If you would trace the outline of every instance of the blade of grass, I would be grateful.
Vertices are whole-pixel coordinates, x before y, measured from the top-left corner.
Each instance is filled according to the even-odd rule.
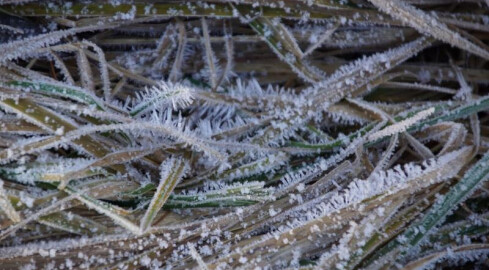
[[[475,54],[489,61],[489,52],[479,46],[464,38],[458,33],[451,30],[448,26],[441,22],[435,17],[406,3],[396,0],[368,0],[382,11],[391,16],[416,29],[421,33],[430,35],[440,40],[467,51],[467,52]]]
[[[181,158],[172,158],[163,162],[160,169],[161,171],[161,179],[157,189],[144,216],[141,221],[139,229],[144,232],[150,227],[160,209],[161,209],[180,180],[185,173],[185,169],[187,165],[186,160],[180,157]]]
[[[21,218],[19,214],[14,208],[11,203],[11,202],[6,193],[3,187],[4,182],[0,178],[0,208],[7,216],[7,217],[15,223],[21,222]]]
[[[76,234],[83,235],[90,235],[102,233],[106,232],[108,229],[103,225],[90,219],[81,216],[71,212],[59,212],[51,214],[39,218],[38,221],[42,224],[65,231]]]
[[[315,68],[303,59],[303,54],[292,35],[285,27],[284,25],[279,22],[273,22],[268,19],[263,17],[259,17],[251,21],[249,24],[263,39],[278,56],[282,61],[286,62],[299,77],[305,81],[314,83],[324,79],[324,75],[322,75],[320,70]]]
[[[88,207],[110,218],[117,224],[126,229],[132,233],[136,235],[140,235],[143,233],[138,226],[128,219],[120,215],[126,212],[126,211],[109,203],[99,200],[87,195],[76,189],[68,185],[64,190],[68,192],[72,196],[83,203]]]

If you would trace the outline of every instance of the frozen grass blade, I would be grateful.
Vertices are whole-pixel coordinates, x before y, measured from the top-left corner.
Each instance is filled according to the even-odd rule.
[[[174,36],[175,34],[175,29],[174,25],[169,25],[158,42],[157,49],[156,47],[155,54],[156,54],[155,59],[153,63],[153,68],[158,68],[163,66],[166,64],[171,53],[174,50],[175,46]]]
[[[21,117],[34,124],[53,133],[57,132],[61,134],[77,128],[73,123],[64,117],[38,105],[27,99],[12,100],[8,99],[6,100],[0,101],[1,106],[20,115]],[[8,149],[0,151],[0,159],[8,159],[27,151],[36,151],[36,150],[51,144],[54,146],[58,145],[57,141],[61,135],[57,135],[46,140],[40,141],[35,141],[22,146],[16,151],[12,151],[12,149]],[[83,136],[75,139],[74,142],[83,146],[83,149],[89,153],[97,157],[105,156],[106,152],[106,148],[98,142],[87,136]],[[45,122],[47,118],[49,121]]]
[[[86,90],[75,86],[71,86],[62,84],[46,83],[33,82],[29,81],[12,81],[7,83],[8,86],[13,87],[17,87],[26,91],[31,91],[39,93],[67,98],[90,105],[96,105],[100,110],[105,108],[103,101],[98,98],[94,95]]]
[[[333,27],[324,32],[320,37],[317,42],[314,43],[309,46],[302,55],[302,59],[303,58],[311,54],[313,54],[311,53],[323,44],[326,40],[330,39],[333,33],[337,30],[338,26],[337,25]]]
[[[129,114],[132,116],[136,116],[145,112],[156,109],[161,108],[161,105],[166,104],[170,104],[171,108],[175,109],[181,106],[185,106],[191,103],[193,98],[192,95],[192,90],[187,86],[179,84],[175,84],[162,81],[157,85],[145,90],[145,94],[140,94],[137,101],[135,106],[130,110]]]
[[[209,32],[207,23],[205,18],[202,18],[201,21],[202,25],[203,37],[203,41],[205,49],[205,55],[207,67],[209,70],[209,78],[211,85],[212,89],[216,89],[217,85],[217,64],[215,56],[211,46]]]
[[[460,34],[451,30],[448,26],[441,22],[435,17],[399,0],[368,0],[381,10],[387,14],[418,30],[421,33],[430,35],[433,37],[486,59],[489,60],[489,52],[477,45],[461,36]]]
[[[55,52],[51,51],[50,52],[50,53],[54,60],[55,64],[55,66],[61,70],[61,72],[65,78],[65,82],[69,84],[70,85],[75,85],[74,79],[73,78],[67,67],[64,62]]]
[[[167,202],[163,207],[167,209],[178,208],[217,207],[231,207],[248,206],[271,199],[272,189],[265,188],[263,182],[248,182],[240,184],[241,183],[222,186],[214,190],[209,190],[205,192],[200,192],[191,195],[181,194],[174,194],[170,196]]]
[[[10,219],[15,223],[17,223],[21,221],[21,217],[20,216],[17,212],[12,205],[10,200],[5,191],[3,187],[4,183],[0,178],[0,208],[7,216]]]
[[[379,254],[386,256],[390,256],[400,253],[405,256],[410,249],[418,247],[426,237],[432,233],[440,223],[444,221],[447,216],[462,202],[481,185],[481,183],[487,180],[489,175],[489,154],[486,153],[483,157],[466,172],[463,177],[458,183],[451,187],[448,193],[438,198],[421,220],[411,225],[400,235],[378,251],[374,258],[367,262],[375,264],[374,259],[378,259]],[[390,253],[392,255],[384,255]]]
[[[87,195],[82,193],[82,191],[77,190],[69,186],[64,189],[72,196],[84,204],[88,207],[110,218],[117,224],[126,229],[137,236],[143,233],[138,226],[131,221],[121,215],[121,214],[127,212],[120,208],[103,201],[99,200]]]
[[[92,42],[84,40],[82,43],[93,48],[96,53],[98,57],[100,74],[103,84],[103,93],[105,101],[109,102],[110,100],[111,87],[109,75],[108,67],[105,55],[101,48]]]
[[[81,235],[90,235],[98,233],[102,233],[107,231],[106,227],[99,223],[84,217],[78,215],[71,212],[59,212],[44,216],[38,219],[38,222],[45,225],[68,232]]]
[[[187,43],[187,34],[184,23],[180,21],[177,24],[179,32],[178,35],[178,46],[174,62],[171,71],[169,75],[169,81],[174,82],[178,81],[182,74],[181,68],[183,64],[184,58],[184,51],[186,47]]]
[[[424,269],[432,267],[439,261],[450,258],[453,259],[457,259],[457,258],[466,260],[473,261],[477,260],[477,257],[487,256],[489,253],[489,245],[485,244],[468,244],[455,247],[454,249],[450,249],[445,251],[437,252],[433,254],[430,254],[419,259],[404,266],[403,269],[404,270]]]
[[[324,77],[319,70],[315,68],[303,60],[303,54],[292,35],[289,32],[280,22],[273,22],[266,18],[256,18],[248,24],[260,35],[262,36],[264,40],[279,57],[283,61],[287,63],[300,78],[308,82],[314,83],[324,79]]]
[[[82,87],[89,90],[93,92],[95,89],[95,87],[93,79],[94,78],[92,70],[88,59],[87,56],[84,51],[84,46],[80,46],[80,47],[76,55],[77,55],[76,59],[78,67],[79,74]]]
[[[140,224],[140,229],[143,233],[150,227],[160,209],[161,209],[180,180],[185,173],[186,167],[186,161],[182,157],[178,158],[171,158],[163,162],[160,167],[161,175],[161,180],[144,216],[143,217]]]

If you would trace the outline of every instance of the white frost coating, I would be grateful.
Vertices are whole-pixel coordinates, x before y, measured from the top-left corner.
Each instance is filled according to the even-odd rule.
[[[259,240],[244,248],[252,250],[254,246],[273,238],[278,239],[283,236],[293,235],[297,229],[299,231],[316,224],[321,224],[322,218],[329,217],[333,214],[348,207],[354,207],[366,199],[383,194],[394,194],[400,190],[409,189],[407,188],[416,190],[451,178],[457,174],[463,164],[457,161],[462,157],[466,157],[471,153],[472,147],[465,147],[455,151],[451,152],[440,157],[425,161],[422,166],[412,163],[408,163],[402,166],[398,165],[392,169],[378,172],[368,180],[353,180],[344,190],[336,191],[330,196],[328,201],[318,203],[311,209],[304,209],[304,211],[297,211],[296,219],[294,219],[290,222],[281,230],[265,235]],[[422,179],[427,176],[433,176],[428,181]]]
[[[413,116],[396,123],[370,135],[368,138],[369,141],[375,141],[384,137],[389,136],[406,131],[409,127],[424,119],[428,117],[435,112],[435,108],[431,106],[431,108],[421,111],[417,113]]]
[[[284,0],[226,4],[213,1],[165,4],[136,4],[121,0],[109,0],[107,4],[84,7],[78,3],[40,3],[48,14],[61,12],[69,17],[45,16],[39,29],[57,35],[57,27],[72,28],[95,23],[98,33],[67,36],[49,44],[31,39],[39,47],[14,59],[0,60],[2,88],[0,122],[0,176],[5,179],[5,193],[0,195],[1,239],[7,238],[0,256],[9,266],[79,269],[107,267],[126,268],[294,269],[315,264],[321,269],[367,267],[378,246],[364,246],[389,223],[405,219],[404,210],[416,208],[413,218],[422,215],[426,196],[441,197],[461,169],[479,157],[476,136],[486,122],[472,121],[473,116],[489,107],[488,98],[468,104],[461,97],[469,98],[468,84],[476,87],[484,82],[482,59],[463,65],[464,55],[454,53],[454,62],[464,66],[457,75],[430,54],[444,49],[436,46],[418,57],[413,56],[436,41],[357,1],[347,6],[345,1],[318,4],[313,0],[303,2],[311,8],[304,11]],[[456,13],[449,10],[451,0],[436,0],[436,12],[428,13],[454,29],[460,27],[472,34],[471,25],[489,25],[488,16]],[[464,226],[482,225],[487,215],[472,215],[463,226],[446,220],[454,229],[448,231],[450,244],[466,245],[480,236],[461,235]],[[393,268],[444,249],[444,238],[416,254],[412,248],[405,256],[381,258],[384,262],[391,258]],[[439,91],[440,102],[416,98],[398,88]],[[392,80],[402,80],[387,87],[400,95],[386,98],[383,89],[363,100],[363,96]],[[321,6],[335,14],[339,28],[332,30],[331,19],[314,8]],[[21,216],[19,223],[8,217],[9,198]],[[435,119],[455,120],[471,116],[472,132],[464,128],[468,121],[435,123]],[[245,25],[239,25],[230,17],[243,11],[249,14]],[[398,0],[430,10],[429,0]],[[451,100],[456,91],[445,87],[458,78],[463,89]],[[119,26],[116,31],[98,32],[110,24]],[[318,62],[331,76],[313,68]],[[400,231],[414,223],[409,220],[399,227]],[[233,75],[232,62],[235,54],[237,64]],[[39,28],[26,28],[28,36]],[[59,229],[79,235],[60,234]],[[303,61],[312,54],[314,62]],[[86,70],[80,75],[73,73],[78,69]],[[439,83],[442,87],[418,83]],[[256,25],[259,36],[251,32]],[[412,57],[412,62],[399,65]]]
[[[471,151],[472,147],[465,147],[461,149],[451,152],[440,157],[425,161],[422,166],[411,163],[404,164],[403,166],[398,165],[392,169],[384,171],[380,171],[372,176],[368,181],[364,180],[355,180],[349,184],[345,190],[337,192],[327,203],[320,204],[317,208],[321,216],[326,215],[338,210],[362,201],[363,200],[384,193],[394,193],[399,190],[409,187],[411,181],[419,178],[425,175],[436,172],[441,168],[448,164],[454,164],[450,167],[450,171],[443,174],[438,174],[427,183],[421,185],[430,185],[452,177],[456,174],[463,164],[457,161],[463,156],[467,155]]]
[[[102,49],[94,43],[90,41],[84,40],[83,43],[93,48],[97,55],[99,61],[99,65],[101,73],[101,77],[103,82],[103,86],[104,98],[106,102],[109,102],[111,97],[110,88],[110,80],[108,70],[108,65],[106,60],[105,55]]]
[[[2,53],[0,56],[0,65],[3,65],[7,61],[15,59],[21,57],[25,57],[30,55],[35,54],[36,50],[41,48],[55,43],[66,37],[79,33],[83,32],[92,31],[104,28],[105,27],[101,27],[88,26],[86,27],[74,28],[66,30],[61,30],[22,39],[3,44],[0,45],[0,50]]]
[[[130,111],[131,115],[138,115],[151,110],[158,109],[162,109],[164,104],[171,104],[172,108],[175,109],[182,107],[188,106],[193,100],[192,89],[187,86],[180,84],[175,84],[168,82],[163,81],[159,81],[157,85],[145,89],[144,93],[138,93],[137,99],[135,100],[135,104]]]
[[[3,187],[4,182],[0,178],[0,210],[2,210],[7,216],[11,220],[16,223],[21,221],[21,217],[13,207]]]
[[[205,270],[209,269],[208,268],[204,261],[195,248],[192,244],[189,244],[188,246],[190,253],[190,254],[194,260],[196,260],[200,268],[200,269]]]
[[[323,102],[336,103],[350,93],[403,62],[425,48],[430,44],[426,37],[422,37],[393,49],[390,49],[382,53],[378,53],[368,57],[363,58],[342,66],[325,80],[318,83],[308,90],[315,96],[315,102]],[[318,99],[323,96],[324,99]]]

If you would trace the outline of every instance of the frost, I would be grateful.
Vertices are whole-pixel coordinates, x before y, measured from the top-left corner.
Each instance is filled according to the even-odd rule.
[[[487,174],[487,111],[489,107],[485,36],[489,20],[484,9],[468,12],[481,4],[476,1],[379,0],[361,1],[166,1],[146,3],[119,0],[58,2],[52,1],[2,1],[4,13],[0,27],[0,190],[0,262],[4,268],[47,269],[241,269],[354,269],[446,267],[450,268],[479,267],[487,257],[487,213],[485,206]],[[455,47],[441,46],[437,39]]]
[[[486,59],[489,59],[489,52],[468,40],[462,37],[457,33],[449,29],[450,28],[435,17],[399,0],[368,0],[384,12],[390,14],[404,23],[413,27],[424,34],[428,34],[443,41],[468,51]]]
[[[23,204],[30,208],[33,207],[34,203],[34,198],[31,197],[27,194],[25,192],[21,192],[20,195],[20,199]]]
[[[368,139],[368,140],[373,141],[377,140],[381,138],[406,131],[409,127],[422,120],[427,118],[429,116],[435,112],[435,108],[432,108],[434,107],[421,111],[417,113],[411,117],[401,121],[389,126],[388,127],[370,135]]]
[[[248,261],[246,257],[240,257],[239,260],[240,263],[243,264],[244,264]]]
[[[64,134],[64,127],[61,127],[57,129],[56,128],[55,133],[56,135],[60,136]]]
[[[151,110],[160,109],[162,105],[166,104],[170,104],[171,108],[175,109],[179,107],[183,107],[187,106],[191,103],[193,99],[192,94],[192,90],[187,86],[160,81],[157,85],[150,88],[146,88],[143,93],[139,93],[138,97],[135,101],[130,113],[133,115],[137,115]]]

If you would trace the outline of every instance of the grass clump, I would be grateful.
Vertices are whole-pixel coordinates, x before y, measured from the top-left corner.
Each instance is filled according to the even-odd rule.
[[[488,190],[489,169],[488,62],[489,9],[486,1],[370,0],[254,1],[32,1],[0,1],[0,263],[4,269],[337,269],[446,269],[487,267],[489,225]]]

